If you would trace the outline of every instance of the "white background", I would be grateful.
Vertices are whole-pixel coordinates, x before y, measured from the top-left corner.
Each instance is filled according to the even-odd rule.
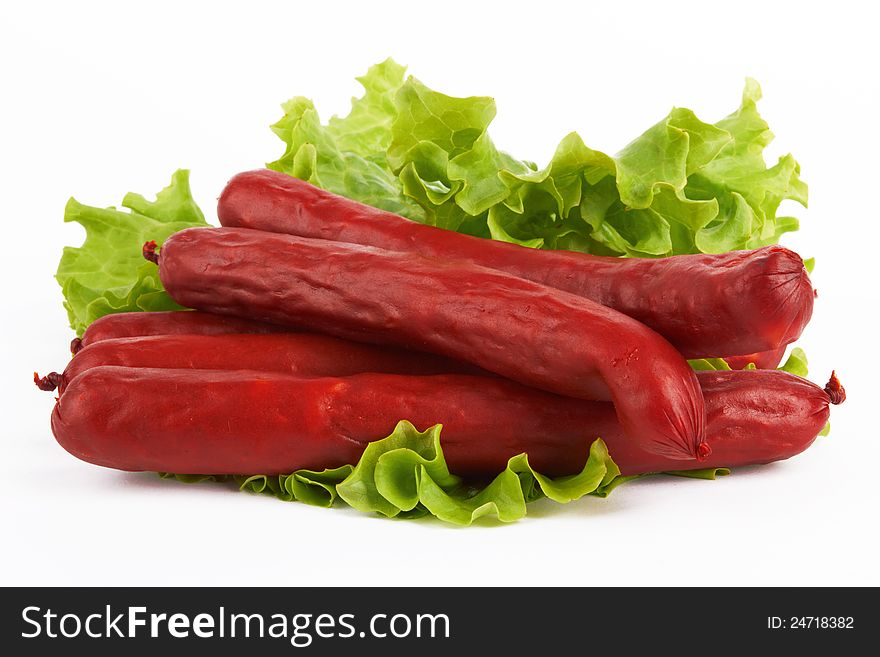
[[[880,462],[877,371],[878,118],[877,23],[861,3],[660,3],[487,3],[470,1],[434,3],[179,3],[5,3],[0,16],[0,131],[2,331],[0,455],[3,467],[0,573],[1,584],[190,585],[200,584],[381,585],[879,584],[877,467]],[[219,485],[186,486],[145,474],[125,474],[78,462],[56,444],[48,427],[53,395],[38,392],[30,382],[32,372],[63,368],[71,335],[53,275],[62,246],[81,243],[81,227],[62,224],[63,206],[70,195],[87,204],[115,205],[128,190],[150,195],[165,185],[176,167],[190,167],[195,198],[208,214],[228,177],[276,158],[283,147],[267,127],[280,116],[279,104],[293,94],[313,97],[323,117],[347,112],[349,97],[361,93],[353,78],[390,54],[431,87],[456,95],[493,95],[500,111],[490,130],[498,146],[543,164],[563,134],[576,129],[592,147],[614,152],[677,105],[692,108],[705,120],[714,121],[736,108],[745,75],[757,77],[766,93],[760,109],[778,137],[768,154],[794,153],[810,186],[810,210],[795,209],[803,229],[783,242],[818,261],[813,280],[820,292],[813,321],[802,338],[814,379],[822,384],[836,367],[850,399],[832,413],[833,434],[790,462],[741,470],[716,482],[659,478],[626,485],[605,501],[591,498],[564,506],[542,501],[520,523],[457,529],[438,522],[389,521],[344,509],[325,510],[232,491]]]

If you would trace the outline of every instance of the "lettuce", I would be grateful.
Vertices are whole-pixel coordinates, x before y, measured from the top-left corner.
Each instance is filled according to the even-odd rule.
[[[172,177],[171,184],[157,194],[155,201],[149,201],[140,195],[131,193],[124,197],[121,205],[129,211],[86,206],[71,198],[65,207],[64,222],[79,222],[86,230],[86,240],[80,248],[65,247],[55,278],[61,286],[71,327],[80,335],[91,322],[104,315],[117,312],[181,309],[162,288],[155,265],[144,260],[141,249],[145,241],[154,240],[160,243],[170,235],[187,227],[208,225],[191,195],[188,170],[178,170]]]
[[[776,215],[781,202],[788,199],[807,205],[807,191],[796,160],[788,154],[768,168],[762,152],[774,137],[756,109],[762,92],[756,81],[747,79],[739,108],[715,124],[704,123],[690,109],[676,108],[613,156],[589,148],[575,132],[563,137],[550,162],[543,168],[498,149],[487,132],[497,110],[490,97],[455,98],[433,90],[413,77],[404,78],[405,69],[389,59],[370,68],[359,80],[366,90],[362,98],[353,100],[351,114],[322,125],[311,101],[298,96],[284,105],[285,115],[272,127],[287,146],[281,158],[267,166],[307,180],[336,193],[440,227],[538,248],[557,248],[608,255],[654,257],[697,252],[715,253],[776,243],[782,234],[799,228],[796,218]]]
[[[786,360],[778,369],[803,378],[807,377],[809,373],[807,357],[803,349],[796,347],[791,352]]]
[[[808,376],[808,363],[806,354],[803,349],[799,347],[793,348],[785,362],[776,369],[805,378]],[[695,371],[730,371],[731,369],[727,362],[722,358],[709,358],[705,359],[695,359],[687,361]],[[747,370],[756,368],[752,362]]]
[[[320,471],[302,470],[286,475],[275,476],[259,475],[233,477],[241,490],[271,495],[284,501],[297,501],[327,507],[341,501],[362,512],[375,513],[389,518],[412,519],[430,515],[454,524],[469,525],[481,516],[492,516],[503,522],[519,520],[526,515],[526,504],[546,496],[559,503],[571,502],[589,494],[601,495],[619,475],[619,470],[610,457],[603,441],[597,438],[588,448],[585,440],[586,463],[580,473],[553,479],[540,474],[531,467],[525,454],[512,457],[504,471],[483,485],[467,482],[449,471],[443,455],[440,438],[442,426],[436,425],[421,433],[409,421],[400,421],[388,437],[369,443],[358,463]],[[164,478],[175,478],[185,483],[227,479],[208,475],[177,475],[161,473]]]
[[[729,371],[732,369],[723,358],[707,358],[703,359],[693,359],[688,361],[692,369],[696,371]],[[751,367],[754,364],[750,363]],[[746,369],[752,369],[750,367]]]
[[[431,515],[445,522],[465,526],[484,516],[493,517],[502,522],[512,522],[527,516],[527,504],[546,497],[562,505],[587,496],[606,497],[619,485],[648,475],[621,476],[602,439],[595,439],[588,447],[585,440],[586,462],[579,473],[556,478],[545,477],[530,466],[526,453],[510,458],[506,468],[489,482],[479,483],[465,481],[449,471],[441,448],[442,425],[435,425],[420,433],[409,421],[400,421],[388,437],[369,443],[358,463],[320,471],[300,470],[290,474],[277,476],[259,475],[233,477],[240,490],[269,495],[284,501],[298,501],[328,508],[341,501],[362,512],[373,513],[389,518],[413,519]],[[665,474],[711,480],[729,473],[725,467]],[[185,483],[228,480],[228,477],[205,475],[179,475],[160,473],[163,478],[174,478]]]
[[[421,209],[403,194],[399,182],[389,168],[386,151],[391,140],[390,128],[395,112],[393,96],[403,82],[404,68],[389,59],[370,68],[367,74],[359,79],[365,90],[364,96],[353,100],[351,112],[346,118],[333,117],[327,126],[322,125],[312,101],[303,97],[294,97],[283,105],[284,115],[271,129],[287,146],[282,156],[267,167],[310,182],[329,191],[417,220],[424,219]]]

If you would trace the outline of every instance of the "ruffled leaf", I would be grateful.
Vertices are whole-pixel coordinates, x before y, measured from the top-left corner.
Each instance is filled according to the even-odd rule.
[[[806,355],[803,349],[796,347],[791,352],[788,358],[784,364],[777,369],[805,378],[808,376],[808,363]]]
[[[160,474],[164,478],[173,478],[186,483],[235,480],[243,491],[270,495],[284,501],[298,501],[327,508],[339,500],[363,512],[375,513],[388,518],[413,519],[430,515],[449,523],[466,526],[484,516],[493,517],[502,522],[516,521],[526,516],[528,504],[545,497],[563,505],[586,496],[605,497],[617,486],[645,475],[622,476],[602,439],[596,439],[590,445],[583,468],[575,474],[550,478],[533,469],[525,453],[509,458],[506,468],[487,483],[468,482],[450,472],[444,458],[441,443],[441,424],[419,432],[409,421],[400,421],[390,436],[368,444],[358,463],[321,471],[301,470],[288,475],[215,476]],[[725,467],[711,469],[665,473],[695,478],[711,479],[729,472]]]
[[[693,370],[698,371],[729,371],[732,369],[723,358],[707,358],[703,359],[697,359],[687,360]]]
[[[366,92],[361,98],[352,100],[352,109],[346,117],[332,117],[327,125],[322,125],[313,103],[305,97],[295,97],[283,104],[284,116],[271,127],[276,135],[285,142],[286,149],[279,159],[268,164],[268,168],[289,174],[346,197],[418,220],[424,220],[424,212],[403,194],[401,183],[389,167],[386,152],[391,140],[390,126],[395,114],[392,98],[403,82],[404,68],[389,59],[370,68],[366,75],[358,78]]]
[[[64,222],[79,222],[86,230],[86,239],[81,247],[65,247],[55,278],[61,286],[71,327],[80,335],[91,322],[106,314],[142,310],[173,310],[181,308],[165,293],[155,265],[144,260],[142,253],[143,244],[150,239],[160,243],[172,234],[185,228],[208,225],[191,195],[188,170],[178,170],[172,177],[171,183],[151,201],[138,194],[128,193],[121,204],[129,211],[88,206],[70,198],[65,209]]]
[[[511,522],[525,517],[527,504],[545,496],[559,503],[567,503],[588,495],[620,478],[618,470],[601,439],[593,442],[583,469],[577,474],[556,478],[545,477],[531,467],[525,454],[511,457],[507,467],[486,485],[467,483],[449,472],[441,447],[441,425],[436,425],[421,433],[408,421],[400,421],[391,435],[368,445],[358,463],[321,471],[301,470],[288,475],[215,476],[160,473],[163,478],[173,478],[185,483],[235,480],[243,491],[271,495],[283,501],[299,501],[327,508],[340,500],[361,511],[392,518],[413,519],[431,515],[452,524],[469,525],[482,516],[492,516],[503,522]]]
[[[650,476],[655,476],[659,474],[673,476],[707,480],[714,480],[719,477],[728,475],[732,472],[727,468],[723,467],[715,467],[702,469],[679,471],[671,471],[660,473],[648,473],[635,475],[619,476],[613,478],[599,486],[591,495],[604,498],[608,496],[615,488],[628,482]]]

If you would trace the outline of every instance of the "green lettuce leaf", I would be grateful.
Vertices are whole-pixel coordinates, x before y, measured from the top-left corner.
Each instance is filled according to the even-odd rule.
[[[692,369],[696,371],[717,371],[721,370],[726,371],[730,371],[731,369],[727,362],[722,358],[707,358],[703,359],[693,359],[688,361]]]
[[[807,186],[799,179],[800,167],[791,155],[784,155],[773,167],[767,168],[762,153],[774,136],[757,111],[757,102],[761,97],[761,89],[756,81],[748,78],[739,109],[715,125],[731,134],[732,139],[714,158],[697,169],[690,178],[686,191],[694,198],[717,198],[721,207],[721,213],[711,224],[697,234],[697,246],[703,252],[719,252],[740,248],[755,248],[777,242],[782,234],[799,228],[797,220],[790,217],[777,217],[776,212],[782,200],[791,199],[807,206]]]
[[[353,469],[349,464],[337,468],[327,469],[322,471],[300,470],[289,475],[272,476],[262,475],[256,475],[244,477],[240,476],[235,478],[241,490],[246,490],[257,493],[269,493],[285,501],[300,501],[317,506],[330,507],[338,497],[336,487],[350,475]]]
[[[352,109],[346,118],[332,117],[327,125],[322,124],[312,101],[303,97],[295,97],[283,104],[284,115],[271,129],[287,145],[280,159],[267,164],[267,168],[286,173],[343,196],[417,220],[424,220],[424,214],[419,206],[403,194],[401,183],[389,167],[386,152],[391,141],[390,125],[396,113],[393,103],[393,95],[402,85],[405,68],[389,59],[370,68],[366,75],[358,79],[366,90],[363,97],[352,100]]]
[[[807,357],[803,349],[796,347],[791,352],[785,363],[776,369],[779,369],[806,379],[809,373]]]
[[[122,201],[123,210],[86,206],[73,199],[69,200],[65,209],[64,222],[79,222],[86,230],[86,239],[81,247],[65,247],[55,276],[62,289],[71,327],[80,335],[91,322],[106,314],[131,311],[180,309],[163,290],[155,265],[144,260],[141,246],[150,239],[160,243],[173,233],[188,227],[208,225],[191,195],[188,170],[178,170],[172,177],[170,185],[158,193],[153,202],[137,194],[127,194]]]
[[[793,348],[785,362],[776,369],[787,372],[801,377],[806,378],[809,374],[807,357],[804,350],[799,347]],[[723,358],[707,358],[705,359],[693,359],[688,361],[692,369],[696,371],[728,371],[732,369]],[[754,363],[750,363],[744,370],[756,370]]]
[[[311,101],[298,96],[285,105],[285,116],[272,127],[287,146],[284,154],[269,167],[310,181],[329,190],[440,227],[537,248],[557,248],[608,255],[654,257],[697,252],[714,253],[775,243],[783,233],[798,229],[797,218],[776,216],[781,201],[789,199],[807,205],[807,190],[795,159],[789,154],[768,168],[762,152],[774,137],[756,108],[762,92],[756,81],[747,79],[739,109],[714,124],[703,122],[690,109],[676,108],[613,156],[589,148],[576,133],[570,133],[560,143],[550,163],[544,169],[496,148],[487,131],[497,111],[492,98],[478,96],[457,98],[432,90],[414,77],[404,78],[405,69],[389,59],[370,68],[359,80],[365,89],[364,97],[353,100],[351,113],[321,126]]]
[[[408,421],[400,421],[389,437],[369,443],[358,463],[321,471],[301,470],[288,475],[273,476],[261,475],[244,476],[180,475],[160,473],[163,478],[173,478],[184,483],[235,480],[240,490],[271,495],[284,501],[299,501],[328,508],[339,500],[358,510],[390,518],[411,519],[432,515],[444,521],[460,525],[469,525],[481,516],[492,516],[503,522],[512,522],[525,516],[528,503],[547,497],[559,503],[568,503],[608,486],[619,477],[619,470],[610,457],[604,443],[599,438],[590,446],[585,465],[580,473],[553,479],[540,474],[531,467],[525,454],[511,457],[505,470],[487,483],[467,482],[449,472],[440,444],[441,424],[420,432]]]
[[[273,128],[288,146],[281,158],[268,166],[310,181],[329,190],[440,227],[537,248],[557,248],[608,255],[654,257],[697,252],[712,253],[766,245],[799,226],[796,218],[776,216],[780,203],[788,198],[806,206],[807,192],[794,157],[786,155],[769,168],[762,155],[773,134],[756,109],[762,91],[755,80],[747,79],[739,109],[714,124],[703,122],[690,109],[676,108],[613,156],[589,148],[576,133],[570,133],[560,143],[551,161],[543,168],[498,149],[487,132],[497,110],[491,97],[456,98],[433,90],[412,76],[404,80],[404,68],[388,60],[371,68],[360,80],[367,92],[353,102],[350,115],[321,126],[310,100],[296,97],[285,106],[285,115]]]
[[[163,478],[172,478],[185,483],[234,480],[242,491],[271,495],[283,501],[298,501],[313,505],[329,507],[340,501],[362,512],[377,514],[387,518],[410,519],[432,516],[449,523],[465,526],[486,515],[502,522],[512,522],[527,516],[527,504],[546,498],[563,505],[586,496],[606,497],[619,485],[648,475],[622,476],[602,439],[595,439],[588,448],[585,440],[586,462],[579,473],[553,478],[543,475],[532,468],[525,453],[509,458],[507,467],[490,481],[481,483],[465,480],[449,472],[441,446],[442,425],[435,425],[420,433],[409,421],[400,421],[388,437],[368,444],[358,463],[321,471],[303,470],[280,476],[257,475],[245,476],[179,475],[160,473]],[[698,470],[662,473],[692,478],[711,479],[730,473],[725,467]]]
[[[707,480],[714,480],[720,477],[729,475],[731,473],[730,469],[723,467],[714,467],[694,470],[675,471],[671,471],[660,473],[648,473],[635,475],[619,476],[612,478],[597,488],[591,495],[602,498],[606,497],[616,488],[625,483],[646,477],[660,475],[676,476],[680,477]]]
[[[515,521],[525,516],[527,503],[545,496],[560,503],[570,502],[590,493],[617,476],[619,471],[611,459],[603,442],[597,439],[590,448],[586,464],[580,473],[555,479],[545,477],[531,468],[525,453],[511,458],[506,469],[484,486],[478,486],[450,473],[443,455],[440,438],[442,426],[436,425],[421,433],[408,421],[401,421],[387,438],[370,443],[356,466],[336,470],[347,475],[335,485],[335,492],[339,499],[356,509],[389,517],[414,518],[430,514],[444,521],[467,526],[481,516],[493,516],[503,522]]]

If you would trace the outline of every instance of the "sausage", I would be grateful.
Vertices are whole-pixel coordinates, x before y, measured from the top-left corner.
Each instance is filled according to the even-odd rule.
[[[167,239],[158,255],[159,275],[168,293],[179,304],[208,312],[246,317],[270,323],[300,327],[349,339],[427,351],[470,363],[523,384],[579,399],[596,398],[595,381],[600,378],[610,392],[619,418],[628,435],[649,451],[684,460],[705,458],[703,399],[694,373],[678,352],[657,333],[627,316],[583,298],[488,268],[367,247],[245,229],[185,229]]]
[[[106,315],[96,320],[87,327],[81,338],[74,338],[71,344],[71,351],[74,355],[83,348],[100,341],[110,339],[142,336],[175,334],[212,335],[236,333],[267,333],[289,331],[290,329],[245,319],[193,311],[156,311],[154,312],[135,312],[117,313]]]
[[[223,226],[248,228],[367,245],[386,249],[461,260],[502,271],[584,297],[617,310],[655,329],[688,358],[741,355],[777,349],[797,340],[812,315],[814,292],[801,257],[780,246],[718,254],[681,255],[658,259],[605,257],[559,250],[538,250],[495,240],[489,240],[429,226],[341,197],[285,174],[267,169],[240,173],[228,182],[218,202],[218,216]]]
[[[690,465],[683,470],[707,467],[729,467],[764,464],[789,458],[806,450],[826,424],[830,415],[829,404],[841,404],[845,399],[845,391],[834,373],[824,389],[805,379],[783,371],[772,370],[744,371],[703,371],[697,373],[706,403],[707,423],[707,439],[713,452],[703,463]],[[629,441],[621,440],[618,434],[609,433],[606,442],[613,459],[620,466],[622,474],[635,474],[682,469],[674,461],[666,460],[638,449]]]
[[[357,463],[367,443],[390,434],[398,419],[408,419],[421,429],[442,422],[441,444],[451,472],[464,476],[493,476],[504,468],[509,458],[525,451],[536,470],[554,477],[577,472],[584,466],[590,443],[600,436],[623,474],[764,463],[790,457],[808,448],[827,420],[830,403],[840,403],[846,395],[834,376],[824,391],[810,382],[780,371],[698,373],[705,395],[711,456],[702,463],[681,461],[641,450],[624,432],[610,403],[585,401],[557,396],[501,379],[458,374],[421,376],[368,373],[344,377],[304,378],[274,372],[186,370],[97,366],[84,371],[71,381],[52,412],[52,430],[59,444],[79,459],[102,466],[132,471],[159,471],[186,474],[286,474],[302,468],[319,469]]]
[[[35,381],[40,389],[49,391],[57,388],[62,396],[68,383],[86,370],[103,365],[168,369],[253,370],[305,376],[343,376],[365,372],[408,374],[417,375],[447,373],[490,374],[471,365],[432,354],[359,343],[323,335],[307,333],[277,333],[273,334],[183,335],[155,335],[101,340],[93,343],[79,351],[61,374],[53,372]]]

